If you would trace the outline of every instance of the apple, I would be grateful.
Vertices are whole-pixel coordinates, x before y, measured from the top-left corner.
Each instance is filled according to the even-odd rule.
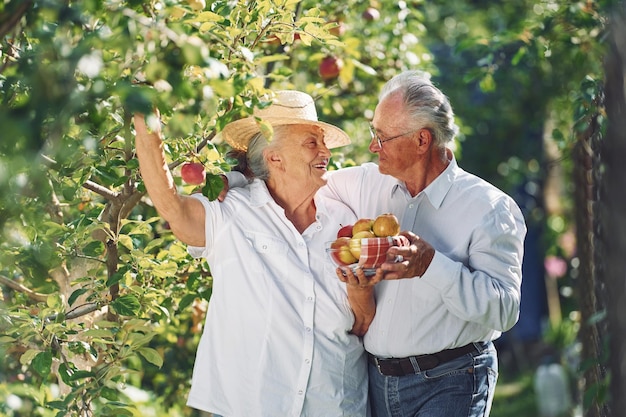
[[[352,237],[352,233],[353,225],[345,225],[347,226],[343,226],[338,230],[337,234],[337,238],[342,237]]]
[[[400,226],[399,222],[397,218],[394,214],[389,213],[385,213],[376,217],[373,223],[372,228],[373,233],[378,237],[383,237],[394,236],[400,233]]]
[[[350,252],[357,260],[360,258],[361,250],[361,239],[368,238],[374,238],[375,236],[373,232],[369,230],[363,230],[356,233],[350,238],[349,243],[349,248]]]
[[[368,218],[362,218],[357,220],[353,226],[352,230],[352,234],[353,236],[362,231],[370,231],[372,230],[373,222],[375,220]]]
[[[330,253],[334,260],[340,265],[349,265],[355,263],[358,259],[353,256],[351,252],[349,247],[351,238],[347,237],[340,237],[333,241],[330,246],[331,250]]]
[[[370,21],[377,20],[380,18],[380,14],[379,10],[373,7],[368,7],[362,14],[363,19],[367,20],[365,21]]]
[[[345,33],[346,29],[346,25],[342,22],[344,21],[336,20],[331,22],[332,23],[336,23],[336,26],[332,27],[329,29],[329,33],[333,35],[338,37],[342,36]]]
[[[323,58],[319,66],[318,70],[320,75],[323,80],[328,80],[336,78],[339,74],[343,66],[343,62],[340,58],[330,55]]]
[[[184,182],[188,184],[197,185],[202,184],[205,180],[205,171],[204,167],[201,163],[195,162],[187,162],[182,165],[181,170],[181,176]]]
[[[190,7],[194,10],[201,10],[205,9],[206,5],[206,4],[205,0],[189,0],[187,1]]]
[[[264,40],[263,41],[265,44],[270,45],[279,45],[282,43],[279,37],[274,34],[272,34]]]

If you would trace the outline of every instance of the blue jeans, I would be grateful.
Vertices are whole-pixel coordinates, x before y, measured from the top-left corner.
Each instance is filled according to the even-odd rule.
[[[369,363],[369,394],[373,417],[489,417],[498,374],[497,352],[492,342],[478,345],[481,351],[467,354],[426,371],[418,371],[414,374],[399,377],[382,375],[374,364]]]

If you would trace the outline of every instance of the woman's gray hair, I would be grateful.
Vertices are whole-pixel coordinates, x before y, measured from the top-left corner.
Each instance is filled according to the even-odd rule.
[[[454,121],[454,113],[448,98],[427,78],[417,71],[406,71],[390,79],[382,88],[379,97],[379,102],[397,90],[401,91],[405,104],[417,126],[428,128],[434,136],[435,145],[441,147],[452,141],[458,132],[458,127]]]
[[[248,145],[247,152],[247,167],[254,177],[265,181],[269,179],[269,170],[264,157],[264,150],[270,146],[270,143],[263,134],[259,132],[253,136]]]

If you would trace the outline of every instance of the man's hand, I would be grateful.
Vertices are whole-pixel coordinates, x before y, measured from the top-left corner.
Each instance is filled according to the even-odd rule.
[[[388,280],[406,278],[421,277],[426,271],[430,265],[435,254],[435,249],[428,243],[410,231],[404,231],[399,234],[406,236],[411,245],[403,247],[393,246],[387,251],[387,259],[377,271],[377,276],[379,272],[384,273],[384,279]]]
[[[223,202],[226,197],[227,194],[229,189],[229,182],[228,177],[222,174],[220,176],[222,180],[224,185],[222,189],[217,198],[218,202]]]

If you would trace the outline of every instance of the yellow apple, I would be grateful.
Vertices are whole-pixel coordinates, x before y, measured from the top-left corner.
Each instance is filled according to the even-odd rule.
[[[206,4],[205,0],[188,0],[188,3],[191,8],[195,10],[201,10],[205,9],[206,5]]]
[[[389,213],[385,213],[378,216],[374,221],[372,227],[373,233],[378,237],[385,237],[398,235],[400,231],[400,226],[399,222],[397,218],[394,214]]]
[[[368,238],[373,238],[375,237],[374,233],[368,230],[363,230],[353,235],[349,242],[349,248],[350,252],[357,260],[360,258],[361,250],[361,239]]]
[[[362,231],[372,231],[373,219],[365,218],[361,218],[363,219],[358,219],[354,224],[352,228],[352,234],[353,236],[358,233]]]
[[[332,242],[330,247],[331,249],[330,253],[333,258],[338,264],[343,265],[349,265],[357,262],[358,259],[353,256],[351,252],[349,247],[350,241],[350,237],[340,237]]]

